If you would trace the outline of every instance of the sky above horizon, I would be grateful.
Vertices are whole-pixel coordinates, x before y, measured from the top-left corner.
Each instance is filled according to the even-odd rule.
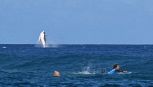
[[[47,34],[47,40],[49,44],[153,44],[153,4],[153,0],[0,0],[0,44],[36,44],[38,40],[39,33],[43,30],[45,30]]]

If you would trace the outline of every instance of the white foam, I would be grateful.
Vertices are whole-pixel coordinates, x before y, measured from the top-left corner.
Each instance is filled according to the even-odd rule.
[[[73,73],[76,74],[83,74],[86,75],[95,74],[97,73],[93,73],[86,71],[81,71],[83,72]]]
[[[3,46],[2,48],[4,49],[8,47]]]
[[[120,74],[132,74],[132,72],[120,72],[122,73],[117,73]]]
[[[93,72],[89,66],[86,67],[85,66],[81,72],[73,73],[76,74],[81,74],[85,75],[96,74],[94,70]]]
[[[51,45],[46,44],[46,47],[45,48],[58,48],[60,46],[56,44],[51,44]],[[34,46],[40,48],[44,48],[43,46],[39,44],[35,44]]]

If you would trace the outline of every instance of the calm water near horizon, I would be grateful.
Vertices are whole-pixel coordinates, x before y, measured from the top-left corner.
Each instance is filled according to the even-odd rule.
[[[51,47],[45,48],[41,48],[35,45],[27,45],[21,44],[23,45],[15,44],[1,44],[0,47],[0,87],[153,87],[153,45],[80,45],[59,45]],[[131,72],[131,74],[122,74],[110,75],[101,73],[104,69],[106,73],[107,71],[111,70],[113,64],[117,63],[120,64],[124,70],[127,70]],[[52,77],[52,73],[55,69],[61,72],[61,77]]]

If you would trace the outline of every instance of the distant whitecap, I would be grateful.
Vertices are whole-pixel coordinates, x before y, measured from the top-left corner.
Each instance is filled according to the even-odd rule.
[[[2,48],[4,49],[8,47],[4,46]]]

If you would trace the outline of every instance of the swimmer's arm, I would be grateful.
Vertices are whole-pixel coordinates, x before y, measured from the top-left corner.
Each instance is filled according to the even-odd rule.
[[[108,74],[114,74],[115,73],[115,69],[114,69],[110,71],[109,70]]]

